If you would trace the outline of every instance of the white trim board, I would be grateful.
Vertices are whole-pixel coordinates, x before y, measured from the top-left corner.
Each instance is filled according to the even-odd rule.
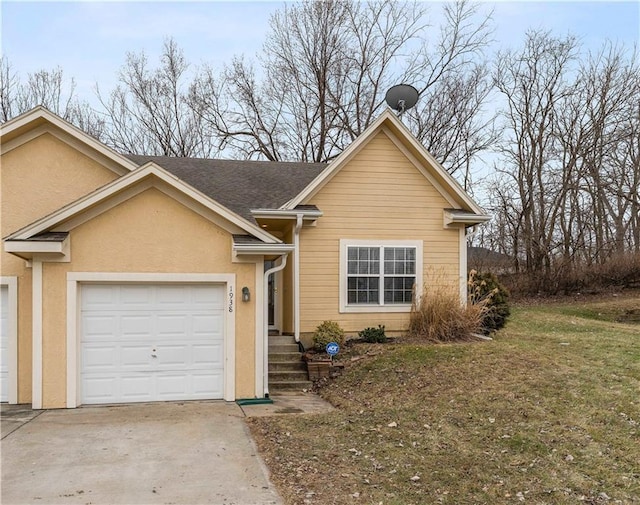
[[[0,286],[7,286],[8,291],[7,294],[8,298],[7,303],[8,321],[7,334],[8,342],[8,358],[7,362],[8,370],[8,404],[17,404],[18,400],[18,335],[17,331],[18,327],[18,284],[16,276],[0,276]]]
[[[14,139],[2,143],[2,154],[3,154],[44,133],[51,133],[61,140],[71,145],[86,155],[120,175],[137,168],[137,164],[89,135],[42,106],[38,106],[33,109],[10,120],[0,127],[0,133],[2,137],[19,129],[27,127],[31,123],[39,123],[30,131],[26,131]],[[60,133],[55,131],[56,127]]]
[[[419,294],[423,291],[423,242],[419,240],[382,240],[340,239],[339,284],[339,313],[389,313],[410,312],[411,308],[411,304],[364,305],[347,305],[347,248],[360,246],[365,247],[412,247],[416,248],[416,283],[415,292]],[[380,287],[380,296],[383,297],[383,287]]]
[[[227,304],[225,323],[224,358],[224,401],[235,401],[235,323],[237,299],[236,280],[235,274],[156,273],[91,272],[68,272],[67,277],[67,340],[66,344],[67,358],[67,373],[66,408],[74,408],[80,405],[80,368],[81,364],[78,358],[80,345],[80,285],[91,283],[111,283],[115,284],[130,283],[182,283],[226,284]]]
[[[41,261],[33,260],[32,263],[32,409],[43,409],[42,387],[43,367],[43,265]]]

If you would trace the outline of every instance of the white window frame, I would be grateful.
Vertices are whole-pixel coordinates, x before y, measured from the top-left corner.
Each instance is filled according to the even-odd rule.
[[[346,313],[410,312],[411,304],[384,304],[384,286],[380,286],[380,297],[379,304],[348,304],[348,296],[347,292],[348,280],[348,276],[347,272],[348,260],[347,252],[349,247],[411,247],[416,249],[416,269],[415,273],[416,281],[416,289],[417,293],[422,293],[423,285],[423,242],[419,240],[371,240],[349,239],[340,239],[340,262],[339,267],[340,271],[339,290],[339,313]],[[381,269],[385,260],[381,257]]]

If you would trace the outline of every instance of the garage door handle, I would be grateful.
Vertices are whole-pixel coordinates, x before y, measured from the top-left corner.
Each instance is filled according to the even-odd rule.
[[[153,349],[151,355],[151,356],[155,358],[157,357],[156,350],[157,349]]]

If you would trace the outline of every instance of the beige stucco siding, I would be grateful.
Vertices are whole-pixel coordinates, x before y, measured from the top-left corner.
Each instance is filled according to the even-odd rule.
[[[301,235],[300,266],[301,332],[312,332],[319,323],[328,319],[338,321],[347,332],[354,333],[368,326],[385,325],[388,331],[405,330],[408,320],[408,313],[339,313],[339,269],[340,239],[379,240],[423,240],[423,261],[425,278],[434,272],[457,289],[459,281],[459,230],[443,228],[443,209],[452,206],[429,182],[397,147],[385,133],[381,132],[360,151],[314,196],[307,203],[317,205],[324,213],[315,227],[303,228]]]
[[[76,302],[66,299],[66,272],[194,273],[231,273],[236,275],[237,290],[246,285],[255,290],[255,264],[232,263],[230,234],[158,190],[151,188],[85,223],[71,231],[71,263],[45,263],[43,274],[43,283],[46,299],[43,311],[43,396],[45,408],[64,407],[66,391],[66,304]],[[247,303],[236,303],[236,397],[253,397],[255,392],[255,356],[254,352],[255,332],[255,304],[253,300]]]
[[[45,133],[3,154],[0,165],[0,226],[2,238],[111,181],[116,178],[116,174],[49,133]],[[3,251],[1,253],[1,275],[18,277],[18,403],[27,403],[31,401],[31,379],[32,368],[31,346],[32,312],[31,269],[26,267],[25,261]]]

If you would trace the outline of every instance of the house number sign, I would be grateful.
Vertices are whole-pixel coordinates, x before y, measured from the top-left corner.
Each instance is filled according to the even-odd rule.
[[[229,287],[228,300],[228,311],[229,313],[233,313],[234,307],[234,296],[233,287],[231,286]]]

